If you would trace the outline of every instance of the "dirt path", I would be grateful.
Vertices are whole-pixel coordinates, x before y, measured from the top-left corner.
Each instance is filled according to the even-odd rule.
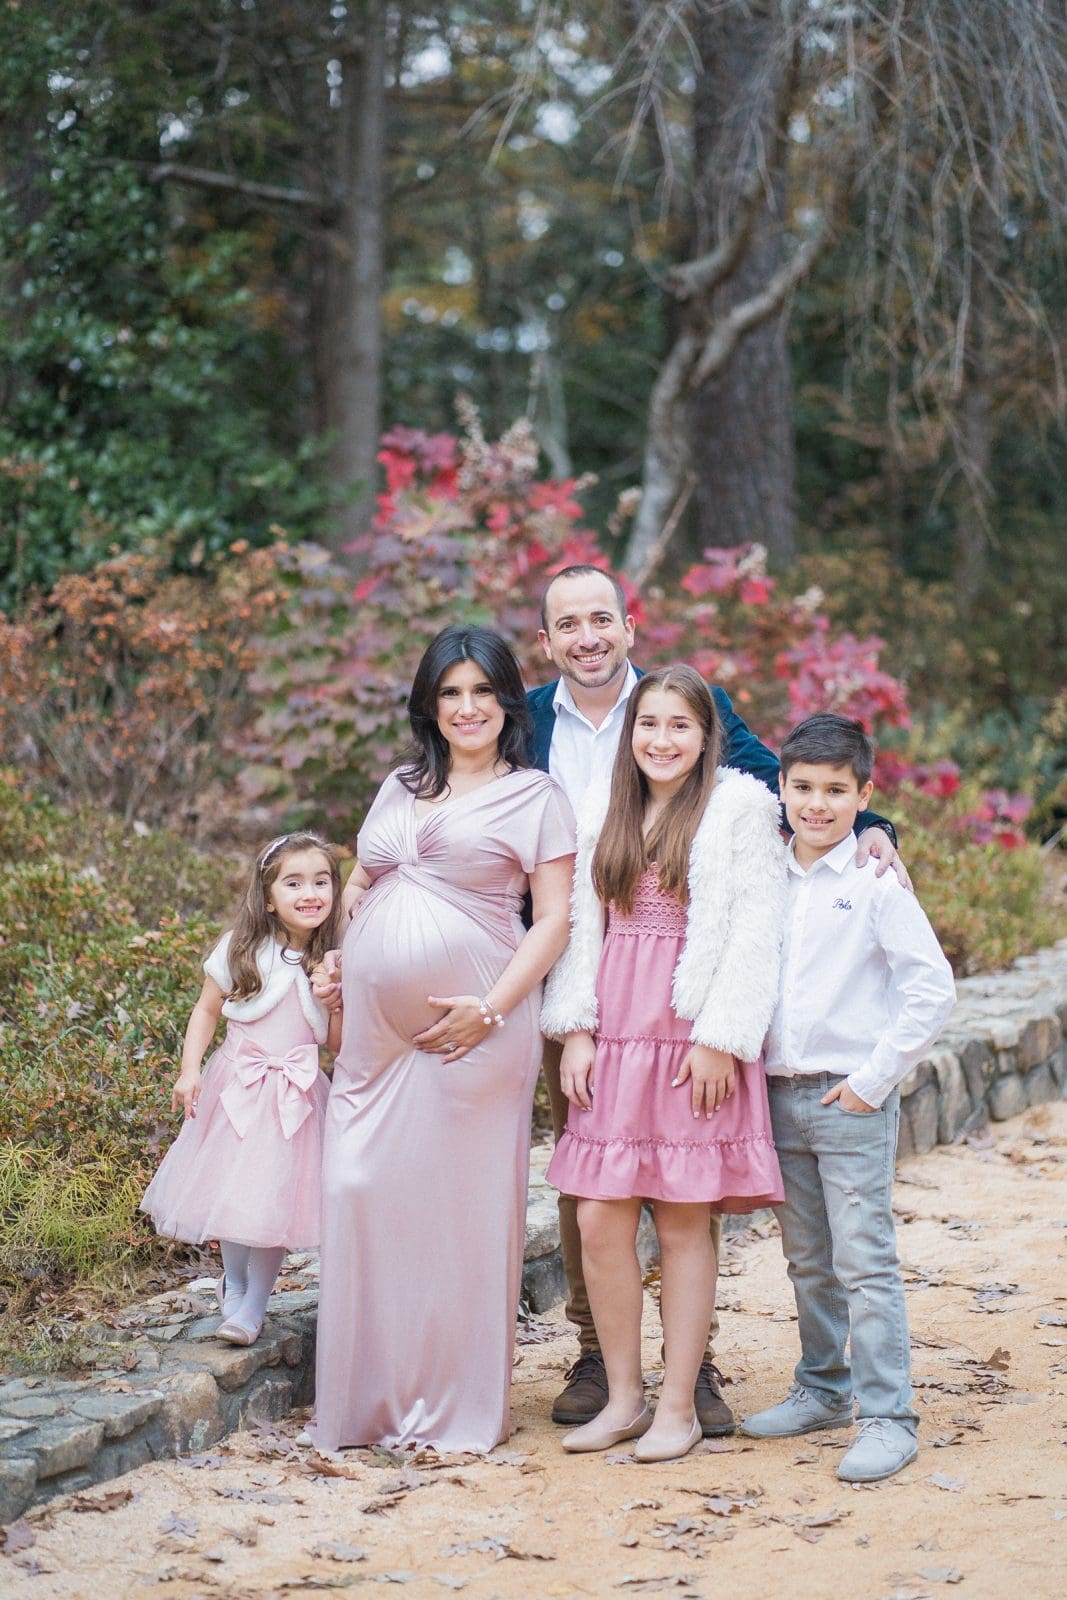
[[[901,1249],[908,1285],[923,1450],[913,1467],[884,1485],[859,1489],[840,1485],[834,1471],[847,1437],[839,1433],[758,1446],[737,1437],[667,1466],[641,1466],[622,1456],[565,1458],[547,1412],[572,1348],[557,1316],[536,1324],[515,1368],[514,1437],[490,1459],[421,1457],[407,1463],[359,1451],[327,1461],[293,1444],[299,1423],[241,1434],[205,1455],[151,1466],[30,1515],[34,1544],[0,1561],[0,1592],[40,1600],[150,1595],[160,1583],[168,1600],[234,1600],[393,1582],[415,1598],[466,1589],[475,1600],[647,1593],[775,1600],[935,1600],[957,1583],[962,1596],[1058,1600],[1067,1594],[1067,1103],[1000,1125],[988,1146],[942,1149],[902,1164],[897,1191]],[[737,1411],[755,1410],[782,1396],[795,1358],[795,1324],[776,1237],[748,1237],[728,1252],[721,1289],[724,1323],[720,1360],[734,1381],[727,1393]],[[656,1364],[659,1333],[650,1307],[645,1365]]]

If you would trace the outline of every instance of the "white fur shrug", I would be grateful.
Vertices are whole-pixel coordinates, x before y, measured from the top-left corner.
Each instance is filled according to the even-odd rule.
[[[786,898],[786,850],[781,838],[778,801],[759,779],[722,767],[691,846],[685,943],[673,975],[672,998],[677,1015],[693,1022],[692,1040],[750,1062],[758,1057],[777,1000],[780,950]],[[547,978],[541,1017],[542,1032],[555,1037],[582,1030],[595,1032],[598,1020],[595,987],[604,934],[604,912],[592,884],[592,859],[606,813],[609,790],[593,790],[578,811],[578,843],[572,899],[570,944]]]

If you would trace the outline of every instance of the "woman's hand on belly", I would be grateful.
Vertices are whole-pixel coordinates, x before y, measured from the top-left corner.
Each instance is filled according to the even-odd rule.
[[[471,1049],[485,1040],[492,1024],[485,1014],[482,1003],[477,996],[467,995],[440,997],[431,995],[426,998],[429,1005],[443,1010],[444,1016],[413,1037],[412,1042],[420,1051],[442,1054],[444,1065],[459,1060]]]

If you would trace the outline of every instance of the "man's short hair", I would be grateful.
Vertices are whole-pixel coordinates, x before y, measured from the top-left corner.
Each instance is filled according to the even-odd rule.
[[[547,597],[552,586],[559,580],[588,576],[598,576],[607,579],[614,590],[620,618],[625,618],[627,614],[627,605],[625,592],[619,579],[609,570],[586,563],[571,565],[554,574],[542,591],[540,612],[542,629],[548,632]]]
[[[874,763],[874,745],[861,724],[835,713],[820,713],[807,718],[791,730],[781,747],[780,764],[783,774],[787,775],[793,765],[800,763],[850,768],[861,787],[871,779]]]

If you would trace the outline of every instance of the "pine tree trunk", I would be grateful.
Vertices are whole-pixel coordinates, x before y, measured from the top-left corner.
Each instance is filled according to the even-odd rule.
[[[353,40],[341,56],[343,75],[338,112],[337,165],[341,199],[340,221],[324,242],[319,261],[319,314],[313,318],[317,388],[316,410],[321,430],[331,436],[328,466],[332,486],[343,500],[335,516],[335,546],[340,549],[366,528],[373,505],[377,473],[376,460],[381,423],[382,353],[381,301],[384,279],[385,52],[387,7],[379,0],[366,0],[353,17]]]
[[[764,544],[777,564],[790,563],[795,555],[795,454],[787,307],[745,336],[725,370],[706,383],[689,402],[689,431],[692,468],[696,483],[686,542],[694,559],[708,546],[725,547],[752,540]],[[766,150],[774,151],[771,111],[776,99],[776,6],[761,5],[702,15],[695,31],[702,66],[694,102],[695,226],[697,254],[713,249],[728,223],[733,175],[752,160],[743,143],[752,105],[760,105]],[[711,312],[717,318],[761,290],[786,257],[783,234],[787,203],[784,165],[767,171],[768,194],[756,215],[751,241],[735,273],[713,293]]]

